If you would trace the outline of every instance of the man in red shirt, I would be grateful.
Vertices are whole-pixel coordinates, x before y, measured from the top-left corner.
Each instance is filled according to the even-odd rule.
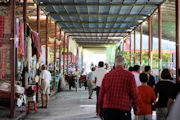
[[[139,100],[138,91],[135,79],[133,74],[130,72],[124,69],[125,67],[126,62],[123,56],[117,56],[115,59],[115,69],[105,75],[104,79],[103,79],[100,91],[98,102],[98,114],[101,118],[101,114],[103,111],[103,116],[104,120],[131,120],[131,112],[130,114],[131,108],[131,100],[133,100],[133,102],[136,108],[138,109]]]

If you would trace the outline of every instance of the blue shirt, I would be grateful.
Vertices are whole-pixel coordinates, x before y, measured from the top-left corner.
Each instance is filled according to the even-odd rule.
[[[94,80],[94,76],[93,72],[90,72],[88,75],[87,80],[91,81]]]

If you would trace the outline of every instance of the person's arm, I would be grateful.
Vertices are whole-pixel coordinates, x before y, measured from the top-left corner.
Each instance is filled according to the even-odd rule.
[[[42,89],[42,86],[44,82],[44,73],[41,73],[40,76],[41,86],[40,84],[40,89]]]
[[[158,92],[159,86],[158,82],[155,86],[154,91],[155,91],[156,99],[158,96]]]
[[[44,80],[45,79],[41,79],[41,84],[40,88],[43,89],[42,84],[43,86]]]
[[[170,98],[169,97],[167,105],[168,111],[169,113],[173,104],[177,94],[176,91],[176,84],[175,84],[171,87],[170,94],[171,95]]]
[[[154,91],[153,88],[151,94],[152,92],[152,100],[155,105],[156,101],[156,96]]]
[[[93,81],[91,82],[96,83],[97,81],[96,72],[94,72],[93,75]]]

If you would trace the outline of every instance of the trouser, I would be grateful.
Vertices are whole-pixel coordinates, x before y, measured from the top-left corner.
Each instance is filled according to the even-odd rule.
[[[152,120],[152,115],[150,114],[146,114],[148,115],[138,115],[138,120]]]
[[[104,120],[131,120],[131,115],[130,111],[127,111],[118,109],[104,108],[103,111],[103,116]]]
[[[164,108],[156,108],[156,110],[157,120],[166,120],[168,112],[168,110],[165,106]]]
[[[96,106],[96,113],[98,113],[98,98],[100,90],[100,87],[98,86],[97,85],[96,90],[97,101]]]
[[[89,95],[89,97],[92,96],[93,92],[93,88],[92,81],[88,80],[87,83]]]

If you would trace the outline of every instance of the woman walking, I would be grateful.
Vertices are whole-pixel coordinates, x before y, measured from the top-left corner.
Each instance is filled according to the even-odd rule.
[[[173,92],[171,92],[174,85],[174,83],[171,79],[171,75],[169,70],[168,69],[164,69],[161,74],[161,78],[163,78],[156,84],[155,88],[155,92],[158,99],[157,103],[156,104],[156,108],[157,120],[166,120],[166,119],[168,112],[167,106],[168,100],[170,97],[172,93]]]

